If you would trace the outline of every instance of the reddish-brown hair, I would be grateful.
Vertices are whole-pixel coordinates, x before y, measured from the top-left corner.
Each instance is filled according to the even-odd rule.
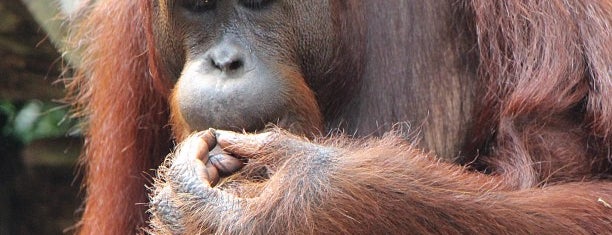
[[[611,97],[612,87],[610,69],[612,41],[610,25],[612,18],[612,6],[610,1],[499,1],[473,0],[471,6],[474,16],[480,59],[479,74],[487,91],[476,122],[474,142],[481,145],[471,147],[471,151],[487,149],[485,145],[495,147],[484,153],[490,156],[483,158],[492,171],[506,176],[508,183],[521,188],[525,188],[555,180],[575,180],[611,170],[606,169],[612,124],[612,101]]]
[[[80,56],[79,73],[69,85],[69,89],[76,104],[78,112],[86,119],[85,133],[86,139],[84,156],[82,160],[85,171],[84,186],[88,192],[79,232],[86,234],[124,234],[135,231],[144,224],[147,199],[146,188],[148,181],[147,171],[156,167],[169,150],[168,105],[169,82],[161,77],[156,66],[151,24],[151,7],[149,1],[97,1],[88,9],[83,10],[88,15],[81,20],[77,19],[70,37],[70,42]]]

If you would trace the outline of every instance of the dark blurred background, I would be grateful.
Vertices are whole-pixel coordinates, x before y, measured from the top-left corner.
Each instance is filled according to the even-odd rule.
[[[0,0],[0,229],[0,235],[9,234],[52,234],[73,233],[72,227],[78,221],[81,192],[76,163],[82,144],[82,138],[76,121],[70,118],[69,111],[70,107],[61,101],[64,95],[64,84],[59,79],[61,73],[70,74],[63,68],[65,64],[40,27],[32,18],[21,1],[11,0]]]

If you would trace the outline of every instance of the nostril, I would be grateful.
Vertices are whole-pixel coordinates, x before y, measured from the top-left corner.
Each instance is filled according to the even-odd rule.
[[[211,68],[219,71],[225,73],[233,73],[241,71],[243,67],[244,67],[248,64],[247,55],[244,48],[239,45],[235,43],[227,42],[223,42],[213,47],[208,51],[206,53],[207,65]]]
[[[208,60],[211,67],[224,72],[232,72],[241,69],[244,65],[244,61],[241,56],[230,56],[224,55],[222,56],[211,56]]]
[[[231,71],[240,69],[243,65],[243,64],[242,60],[238,60],[231,62],[228,68]]]
[[[223,70],[222,66],[217,63],[214,59],[210,59],[209,62],[210,60],[210,65],[216,69],[221,70]]]

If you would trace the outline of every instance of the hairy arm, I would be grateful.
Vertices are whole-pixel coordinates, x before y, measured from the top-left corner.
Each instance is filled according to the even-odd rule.
[[[576,233],[595,233],[612,229],[611,209],[607,203],[612,201],[612,182],[585,182],[516,191],[505,188],[499,177],[470,172],[462,167],[441,162],[393,136],[365,141],[356,141],[337,138],[315,143],[278,131],[255,135],[244,135],[222,131],[213,132],[209,131],[189,138],[179,148],[167,168],[162,169],[152,197],[152,233],[244,233],[248,234],[307,233],[397,233],[409,231],[416,233],[493,233],[501,231],[520,233],[554,233],[572,231]],[[260,181],[236,180],[230,183],[231,187],[214,186],[218,175],[237,163],[232,156],[249,158],[243,172],[264,166],[272,172],[267,180]],[[229,164],[222,164],[208,159],[208,152],[216,143],[226,151],[225,158]]]

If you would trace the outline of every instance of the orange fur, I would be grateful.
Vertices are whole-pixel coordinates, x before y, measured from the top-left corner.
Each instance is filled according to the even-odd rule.
[[[612,4],[608,1],[514,1],[494,2],[482,0],[472,0],[472,7],[479,45],[480,63],[480,75],[488,91],[483,99],[473,141],[478,144],[467,151],[473,153],[480,151],[481,155],[489,155],[479,158],[494,172],[506,176],[508,183],[520,188],[526,188],[557,181],[578,180],[602,173],[609,174],[610,170],[608,147],[610,143],[608,135],[612,127],[607,124],[612,116],[608,95],[612,90],[610,69],[611,53],[604,53],[612,48],[610,23],[612,19]]]
[[[177,89],[173,89],[173,91],[170,100],[171,106],[170,104],[171,109],[170,122],[172,125],[173,133],[175,137],[178,141],[182,141],[193,131],[186,122],[182,114],[178,108],[179,107],[178,100],[178,92],[181,92]]]
[[[79,21],[71,35],[70,44],[82,55],[79,74],[71,83],[69,88],[74,96],[78,110],[85,118],[86,147],[82,161],[86,172],[84,183],[87,193],[83,217],[78,229],[81,234],[122,234],[135,233],[140,226],[144,225],[147,198],[145,193],[148,180],[147,171],[157,166],[170,149],[170,141],[169,129],[162,123],[167,123],[167,105],[168,81],[160,78],[152,60],[155,55],[150,38],[145,36],[151,33],[149,18],[149,4],[143,1],[116,1],[112,3],[97,1],[87,13],[87,17]]]
[[[596,181],[566,183],[538,188],[517,190],[506,183],[504,177],[472,172],[463,167],[443,162],[423,152],[394,134],[381,138],[372,138],[361,141],[337,136],[316,143],[274,129],[270,135],[256,137],[252,135],[229,137],[233,142],[220,145],[230,153],[250,157],[249,162],[239,177],[226,185],[211,187],[191,174],[198,171],[197,163],[188,160],[197,158],[190,153],[202,147],[195,144],[200,137],[188,138],[158,172],[160,177],[155,186],[153,201],[151,234],[385,234],[566,234],[598,234],[612,231],[612,209],[608,204],[612,199],[612,182]],[[250,174],[263,166],[274,171],[268,180],[249,180]],[[224,141],[223,136],[216,141]]]

